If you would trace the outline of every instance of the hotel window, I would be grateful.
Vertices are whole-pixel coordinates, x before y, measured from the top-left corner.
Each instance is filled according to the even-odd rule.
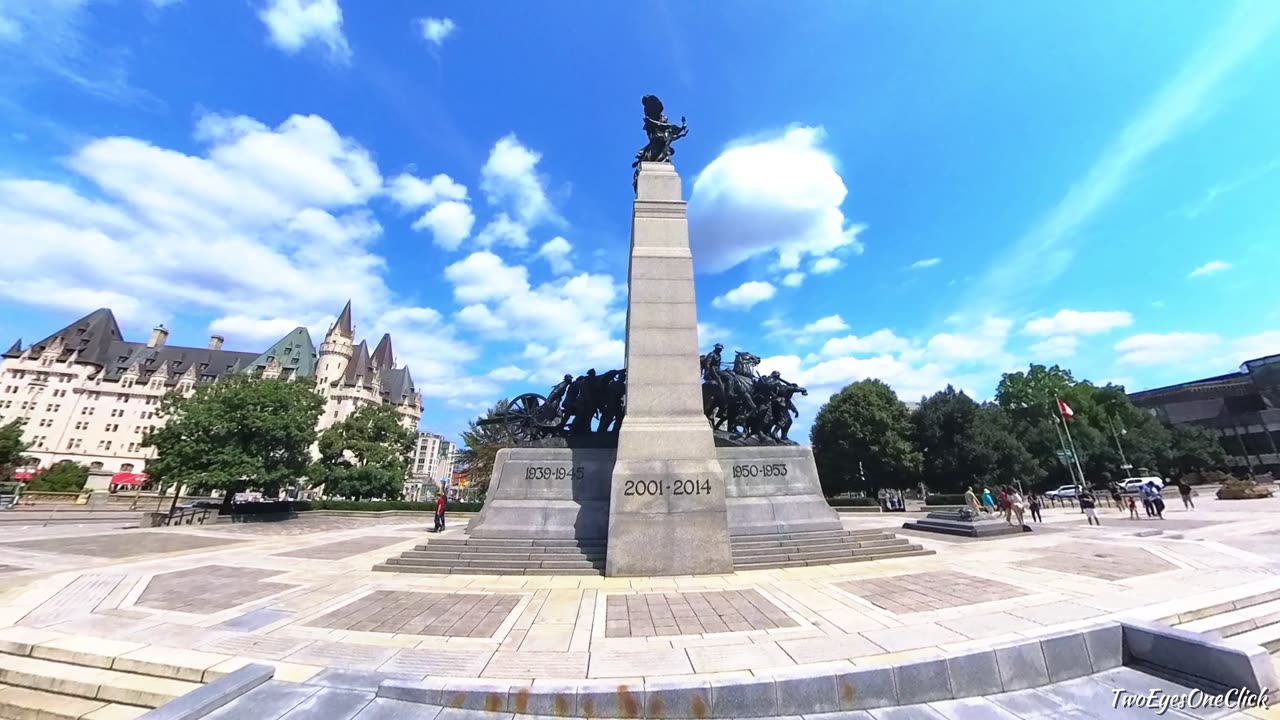
[[[116,432],[119,428],[119,424],[107,424],[104,429],[108,432]]]
[[[49,403],[46,407],[46,412],[56,412],[60,409],[60,405]]]
[[[47,382],[49,379],[49,372],[35,372],[32,380],[39,382]]]
[[[67,447],[68,450],[81,448],[81,439],[77,438],[73,438],[68,440]]]
[[[87,394],[87,399],[92,400],[99,400],[102,395],[98,392],[94,391]]]
[[[53,423],[53,419],[42,419],[39,423],[39,427],[51,427]]]
[[[111,441],[107,440],[102,440],[104,441],[99,441],[98,446],[98,450],[110,450],[111,446]]]
[[[121,383],[121,387],[126,388],[131,388],[134,386],[135,380],[131,378],[125,378],[127,379],[122,379]]]
[[[24,370],[11,370],[10,373],[12,377],[16,379],[22,378],[26,375]]]
[[[26,410],[30,410],[35,408],[36,404],[34,401],[27,401],[22,403],[21,409]]]
[[[82,409],[82,415],[93,415],[95,412],[95,407],[86,407]]]
[[[89,467],[90,470],[101,470],[103,466],[103,462],[92,462]]]
[[[75,423],[74,428],[76,430],[83,430],[87,429],[89,424],[88,422],[81,421]]]
[[[111,412],[111,417],[123,417],[124,413],[123,409],[113,409]]]
[[[131,463],[125,463],[121,465],[120,470],[122,472],[132,472],[135,466]],[[134,446],[130,446],[130,450],[132,450]]]

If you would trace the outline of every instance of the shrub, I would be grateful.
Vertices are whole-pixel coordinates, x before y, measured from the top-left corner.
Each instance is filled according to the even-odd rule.
[[[879,502],[875,498],[863,497],[854,497],[850,498],[826,498],[830,507],[874,507],[879,506]]]
[[[231,507],[231,515],[257,515],[280,514],[288,513],[294,510],[293,503],[289,501],[272,501],[264,502],[233,503]]]
[[[319,510],[350,511],[365,512],[396,511],[434,512],[436,506],[434,502],[327,500],[295,501],[291,504],[296,511]],[[446,512],[477,512],[483,507],[482,503],[449,502],[446,507]]]
[[[965,498],[963,494],[937,494],[927,496],[925,502],[926,506],[957,505],[965,505]]]

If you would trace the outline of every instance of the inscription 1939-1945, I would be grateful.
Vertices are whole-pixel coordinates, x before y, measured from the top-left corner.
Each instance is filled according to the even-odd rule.
[[[655,480],[643,481],[629,480],[625,482],[623,495],[628,496],[661,496],[669,494],[677,496],[688,495],[707,495],[711,493],[711,484],[710,480],[677,479],[669,481],[659,481]]]
[[[776,463],[774,464],[758,464],[736,465],[732,468],[732,478],[783,477],[788,474],[788,466],[784,463]]]
[[[525,480],[582,480],[585,476],[585,468],[581,466],[568,467],[562,466],[551,467],[545,466],[531,466],[526,469]]]

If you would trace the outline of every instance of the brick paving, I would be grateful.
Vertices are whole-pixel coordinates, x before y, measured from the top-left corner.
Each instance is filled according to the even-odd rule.
[[[405,536],[366,536],[352,539],[334,542],[275,554],[275,556],[309,559],[326,559],[330,560],[343,559],[407,541],[413,538]]]
[[[289,584],[262,581],[267,578],[280,575],[280,571],[216,565],[200,567],[155,575],[136,602],[136,606],[153,609],[194,613],[215,613],[297,587]]]
[[[518,604],[521,596],[512,594],[441,593],[401,591],[377,591],[306,623],[311,626],[330,629],[453,637],[491,638]]]
[[[732,591],[614,594],[606,594],[606,637],[639,637],[704,634],[792,627],[798,626],[785,612],[754,589]]]
[[[1109,581],[1116,581],[1178,569],[1175,565],[1141,548],[1106,545],[1095,543],[1075,543],[1068,547],[1044,552],[1033,559],[1018,562],[1013,565],[1037,568]]]
[[[861,598],[883,609],[898,613],[912,613],[951,608],[1023,596],[1029,593],[1015,586],[954,571],[932,571],[838,583],[836,587]]]
[[[204,549],[235,544],[239,541],[170,532],[145,532],[141,533],[119,533],[47,539],[22,542],[3,543],[0,547],[63,554],[83,555],[103,558],[120,559],[149,554]]]

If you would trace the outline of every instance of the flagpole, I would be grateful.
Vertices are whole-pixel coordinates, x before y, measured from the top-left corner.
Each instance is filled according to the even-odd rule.
[[[1078,456],[1069,428],[1069,424],[1065,415],[1062,410],[1062,402],[1056,398],[1059,412],[1062,417],[1062,424],[1068,440],[1071,446],[1071,450],[1081,482],[1081,487],[1087,487],[1083,471],[1079,463]]]
[[[1063,436],[1062,431],[1059,427],[1060,420],[1057,416],[1051,415],[1054,424],[1055,432],[1060,444],[1061,449],[1064,455],[1071,455],[1067,448],[1067,446]],[[1070,475],[1074,484],[1077,482],[1076,475],[1071,462],[1066,463]],[[1057,401],[1055,397],[1055,411],[1060,412],[1060,407],[1057,406]]]
[[[1113,434],[1122,462],[1122,467],[1125,471],[1127,478],[1131,478],[1130,466],[1124,454],[1121,442],[1114,423],[1110,417],[1108,417],[1108,422],[1111,427]]]

